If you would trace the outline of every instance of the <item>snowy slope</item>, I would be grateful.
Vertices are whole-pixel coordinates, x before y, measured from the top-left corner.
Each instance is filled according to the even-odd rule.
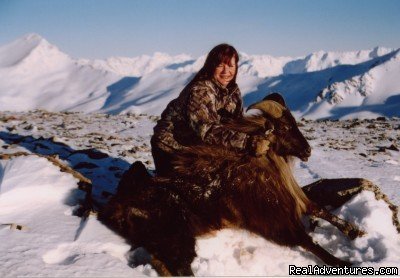
[[[258,83],[257,89],[244,96],[245,104],[249,104],[263,97],[266,92],[282,92],[294,113],[298,118],[302,117],[315,119],[328,118],[340,118],[351,114],[355,117],[376,117],[380,115],[393,116],[399,116],[399,99],[400,85],[397,77],[400,65],[399,56],[399,50],[356,64],[339,65],[321,70],[294,74],[285,74],[265,79]],[[353,114],[360,111],[369,112],[360,114]]]
[[[341,65],[353,65],[362,63],[382,56],[394,51],[395,49],[386,48],[382,47],[377,47],[371,50],[366,50],[346,52],[331,52],[319,51],[315,53],[310,54],[305,57],[295,59],[285,64],[283,72],[286,74],[295,74],[316,71],[320,71],[329,68],[335,67]]]
[[[64,172],[44,158],[33,155],[0,160],[0,277],[30,276],[83,277],[112,277],[153,276],[157,273],[149,266],[145,251],[140,248],[132,250],[126,242],[91,216],[85,221],[73,214],[84,194],[76,188],[78,180],[68,173]],[[37,111],[29,113],[0,112],[0,153],[15,153],[19,151],[45,155],[57,154],[62,163],[69,165],[93,181],[94,198],[103,198],[102,191],[112,192],[123,172],[134,160],[141,160],[153,169],[149,144],[155,117],[146,116],[69,113],[52,113],[44,111]],[[295,174],[301,186],[323,178],[364,177],[378,185],[394,204],[400,205],[399,184],[400,152],[393,145],[400,140],[400,119],[387,120],[317,121],[301,121],[302,129],[314,150],[310,160],[296,165]],[[197,239],[197,256],[191,266],[196,276],[275,276],[287,276],[290,264],[301,266],[322,264],[317,258],[300,248],[289,248],[276,245],[260,237],[242,230],[222,230],[214,236]],[[400,237],[391,222],[391,213],[385,202],[376,200],[371,192],[363,192],[333,212],[358,225],[369,234],[352,242],[326,222],[321,222],[321,226],[310,235],[325,248],[337,256],[351,261],[354,266],[378,267],[385,266],[400,267]],[[22,225],[22,230],[17,229],[9,224]]]
[[[105,60],[96,60],[80,59],[76,62],[81,65],[89,65],[96,69],[110,71],[122,76],[128,76],[139,77],[150,73],[158,69],[167,68],[175,69],[179,67],[179,68],[187,64],[191,64],[193,62],[192,58],[188,55],[183,54],[181,55],[173,56],[163,53],[157,52],[151,56],[147,55],[143,55],[138,57],[131,58],[127,57],[111,57]]]
[[[96,221],[98,223],[82,223],[80,219],[72,214],[73,210],[72,206],[78,202],[76,191],[76,182],[71,175],[61,173],[58,168],[43,158],[31,157],[21,158],[0,162],[0,172],[2,177],[1,188],[1,212],[0,219],[3,228],[0,230],[2,257],[0,273],[2,277],[33,276],[53,276],[58,273],[65,277],[84,276],[100,277],[105,272],[112,273],[117,275],[130,270],[128,265],[124,261],[123,254],[130,250],[124,241]],[[23,224],[25,228],[20,231],[11,229],[4,223],[16,223]],[[93,267],[93,263],[101,265],[101,269]],[[81,233],[79,227],[86,227]]]
[[[8,110],[21,111],[38,108],[48,109],[53,111],[72,110],[77,110],[89,112],[98,110],[104,103],[108,95],[107,86],[121,79],[118,75],[107,71],[94,69],[89,66],[82,66],[38,35],[31,34],[1,48],[0,49],[0,110]]]
[[[384,110],[384,115],[391,116],[399,116],[400,106],[400,81],[398,77],[400,73],[400,51],[398,50],[382,58],[375,59],[369,70],[361,74],[340,82],[335,82],[322,90],[318,97],[316,102],[305,115],[310,118],[317,118],[334,116],[336,118],[344,117],[345,118],[359,118],[366,114],[371,116],[372,114],[381,115]]]
[[[130,58],[126,57],[113,57],[103,60],[72,59],[37,34],[29,34],[0,48],[0,110],[24,111],[39,108],[54,111],[104,112],[114,114],[130,112],[158,115],[162,112],[168,102],[177,96],[190,79],[203,65],[205,57],[193,58],[185,54],[173,56],[161,53]],[[400,115],[399,105],[400,85],[397,77],[400,66],[398,50],[379,47],[370,50],[347,52],[327,52],[321,51],[302,57],[275,57],[268,55],[252,55],[241,53],[238,80],[246,106],[262,98],[268,93],[278,91],[286,97],[288,104],[297,116],[315,119],[324,118],[391,116]]]

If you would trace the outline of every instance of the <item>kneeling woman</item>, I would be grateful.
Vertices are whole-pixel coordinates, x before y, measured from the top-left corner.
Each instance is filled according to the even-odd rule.
[[[208,55],[203,67],[183,90],[177,98],[171,101],[161,115],[160,119],[154,129],[154,134],[151,139],[152,153],[154,160],[157,175],[164,176],[172,175],[173,171],[171,160],[175,154],[187,147],[203,142],[209,144],[242,150],[246,150],[253,155],[259,155],[267,152],[269,143],[266,137],[252,136],[245,133],[231,130],[223,124],[227,120],[233,120],[243,117],[243,104],[241,94],[236,80],[239,56],[235,48],[227,44],[220,44],[212,49]]]

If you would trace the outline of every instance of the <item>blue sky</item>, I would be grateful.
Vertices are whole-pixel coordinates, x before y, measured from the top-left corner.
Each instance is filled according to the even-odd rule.
[[[151,54],[157,51],[173,54],[186,53],[196,57],[206,53],[216,44],[226,42],[235,46],[239,51],[251,54],[268,54],[276,56],[298,56],[321,50],[339,51],[368,49],[378,46],[400,48],[400,0],[228,0],[56,0],[0,0],[0,46],[33,31],[39,34],[74,58],[106,58],[112,56],[124,56],[131,57],[143,54]]]

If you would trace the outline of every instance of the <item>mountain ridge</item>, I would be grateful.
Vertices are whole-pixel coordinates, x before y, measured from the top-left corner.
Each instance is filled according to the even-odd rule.
[[[105,60],[73,59],[38,34],[28,34],[6,45],[0,47],[0,110],[10,110],[21,111],[39,108],[54,111],[76,111],[109,113],[114,114],[130,112],[137,113],[160,114],[168,102],[177,96],[190,79],[202,66],[206,56],[194,58],[187,54],[175,55],[157,52],[152,55],[143,55],[135,57],[111,57]],[[400,70],[399,49],[376,47],[370,50],[362,50],[345,52],[321,51],[294,58],[288,56],[276,57],[269,55],[252,55],[240,52],[238,80],[246,106],[262,98],[270,92],[279,91],[284,95],[290,108],[294,110],[295,117],[322,118],[341,118],[353,114],[357,118],[357,111],[365,111],[367,106],[382,105],[390,98],[393,107],[388,114],[383,107],[371,111],[370,116],[388,115],[386,116],[400,115],[395,110],[400,107],[395,95],[400,95],[400,85],[396,77]],[[346,107],[346,113],[338,113],[338,108]]]

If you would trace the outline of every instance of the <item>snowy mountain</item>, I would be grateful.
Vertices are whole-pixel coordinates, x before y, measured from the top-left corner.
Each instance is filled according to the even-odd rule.
[[[373,59],[373,64],[369,63],[369,69],[363,73],[340,82],[335,82],[323,89],[317,98],[316,103],[306,114],[314,118],[318,118],[325,113],[325,117],[336,116],[334,117],[343,116],[346,118],[352,118],[363,114],[367,116],[378,115],[383,111],[389,116],[399,115],[400,101],[400,81],[398,78],[400,71],[400,52],[398,50],[384,56]]]
[[[183,65],[186,63],[192,63],[192,58],[188,55],[184,54],[175,56],[170,56],[167,54],[156,52],[153,56],[145,55],[140,56],[132,58],[124,57],[112,57],[105,60],[96,60],[92,61],[87,59],[81,59],[77,60],[78,64],[83,65],[89,65],[96,69],[110,71],[122,76],[128,76],[139,77],[150,73],[154,71],[165,67],[172,68]]]
[[[119,76],[111,72],[96,70],[89,66],[80,65],[57,48],[38,35],[31,34],[0,48],[0,110],[9,110],[20,111],[41,108],[54,111],[63,110],[79,110],[87,112],[97,111],[108,95],[107,86],[119,80]]]
[[[299,58],[289,62],[285,65],[284,74],[295,74],[315,71],[319,71],[341,65],[353,65],[362,63],[376,58],[387,54],[394,51],[394,49],[385,48],[381,47],[377,47],[372,50],[366,50],[350,52],[327,52],[321,51],[308,55],[303,58]]]
[[[294,110],[297,117],[304,117],[313,119],[330,118],[374,118],[381,115],[390,116],[400,116],[400,103],[399,99],[400,85],[397,77],[400,72],[399,50],[395,50],[384,55],[373,58],[360,63],[333,66],[325,69],[295,74],[285,74],[265,79],[258,84],[257,90],[244,95],[245,103],[249,104],[261,98],[266,92],[273,91],[283,92],[290,107]],[[371,54],[378,52],[376,48]],[[306,69],[311,70],[315,65]]]
[[[37,34],[29,34],[0,48],[0,110],[22,111],[40,108],[52,111],[69,111],[102,112],[114,114],[130,112],[137,113],[160,114],[168,102],[177,96],[190,79],[203,65],[205,57],[193,58],[185,54],[174,56],[162,53],[156,53],[152,56],[144,55],[137,57],[113,57],[103,60],[72,59]],[[275,57],[267,55],[252,55],[241,53],[238,80],[246,106],[274,91],[279,91],[285,96],[289,105],[295,112],[296,117],[317,118],[374,117],[381,115],[391,116],[400,115],[400,84],[397,77],[400,67],[399,50],[378,47],[370,50],[347,52],[327,52],[321,51],[302,57]]]

